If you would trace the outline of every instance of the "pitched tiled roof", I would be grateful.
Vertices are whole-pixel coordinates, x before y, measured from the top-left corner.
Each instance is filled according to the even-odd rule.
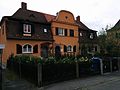
[[[19,8],[21,9],[19,9],[11,16],[4,17],[2,18],[6,18],[9,20],[6,22],[7,26],[7,38],[9,39],[13,39],[28,40],[32,40],[47,41],[53,41],[52,33],[50,29],[50,23],[48,22],[52,20],[54,16],[38,12],[30,10]],[[23,30],[22,32],[23,28],[23,23],[27,22],[26,21],[31,24],[32,24],[32,25],[34,29],[34,34],[31,35],[33,36],[23,36],[22,34]],[[46,33],[43,32],[43,29],[46,28],[48,29],[48,32]]]
[[[82,30],[90,30],[90,31],[96,31],[88,28],[85,24],[82,23],[81,21],[76,21],[77,24],[77,23],[80,29],[82,29]],[[96,32],[97,32],[97,31]]]
[[[118,30],[120,29],[120,19],[115,25],[114,27],[107,31],[111,31]]]
[[[43,13],[38,12],[30,10],[19,8],[12,16],[12,18],[25,20],[34,22],[43,23],[47,23],[47,21]]]
[[[56,17],[56,16],[48,14],[43,13],[47,21],[48,22],[49,22],[55,19]]]

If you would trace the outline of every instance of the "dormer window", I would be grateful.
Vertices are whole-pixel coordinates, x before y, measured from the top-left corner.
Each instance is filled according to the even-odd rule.
[[[46,34],[47,30],[45,27],[43,30]]]
[[[93,39],[93,33],[90,33],[90,39]]]
[[[23,32],[26,34],[31,34],[31,25],[29,24],[23,24]]]

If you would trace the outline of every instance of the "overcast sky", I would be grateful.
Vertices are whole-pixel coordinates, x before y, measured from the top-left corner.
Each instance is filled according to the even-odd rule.
[[[40,12],[42,12],[54,15],[61,10],[67,10],[73,13],[75,18],[76,18],[76,16],[80,15],[80,17],[81,21],[91,29],[99,31],[100,30],[108,25],[114,26],[120,18],[120,0],[0,0],[0,19],[4,16],[11,16],[15,11],[21,7],[21,2],[25,2],[27,3],[27,7],[28,9]]]

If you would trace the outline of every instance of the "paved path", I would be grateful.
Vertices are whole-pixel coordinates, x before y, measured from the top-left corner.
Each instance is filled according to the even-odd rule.
[[[9,80],[5,78],[4,81],[4,90],[120,90],[120,72],[113,72],[115,73],[106,74],[101,76],[101,75],[89,77],[89,78],[78,79],[66,81],[59,83],[52,84],[44,87],[42,88],[38,88],[36,87],[32,84],[24,80],[15,79],[13,80]]]

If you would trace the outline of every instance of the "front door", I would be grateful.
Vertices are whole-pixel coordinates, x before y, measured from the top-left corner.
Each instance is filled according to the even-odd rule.
[[[45,58],[49,57],[48,56],[48,46],[43,46],[45,45],[41,46],[41,56]]]

